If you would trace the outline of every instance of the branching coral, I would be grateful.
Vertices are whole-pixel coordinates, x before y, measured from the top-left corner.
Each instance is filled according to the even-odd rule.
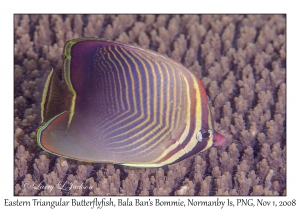
[[[285,134],[286,110],[286,17],[282,15],[102,15],[38,15],[23,15],[19,14],[14,16],[14,91],[14,109],[15,195],[257,195],[286,195],[286,138]],[[208,94],[216,127],[227,139],[222,147],[215,147],[180,162],[159,168],[139,169],[110,164],[92,164],[79,162],[54,156],[39,149],[36,142],[36,131],[40,123],[39,108],[43,85],[49,72],[53,67],[60,75],[63,63],[63,49],[65,42],[78,37],[98,37],[126,43],[153,50],[169,57],[183,64],[200,78]],[[40,187],[34,187],[36,183],[41,183]],[[57,187],[63,185],[63,190]]]

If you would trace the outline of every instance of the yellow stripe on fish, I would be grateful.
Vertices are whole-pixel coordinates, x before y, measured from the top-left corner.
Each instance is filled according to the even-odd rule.
[[[116,42],[93,38],[82,38],[69,41],[65,46],[64,51],[65,56],[63,74],[63,78],[67,87],[62,84],[53,69],[47,79],[43,93],[41,106],[42,124],[38,131],[37,140],[40,147],[50,153],[82,161],[120,164],[138,167],[157,167],[179,161],[205,150],[213,145],[221,145],[225,141],[224,137],[215,131],[206,93],[200,80],[184,66],[170,59],[152,51]]]

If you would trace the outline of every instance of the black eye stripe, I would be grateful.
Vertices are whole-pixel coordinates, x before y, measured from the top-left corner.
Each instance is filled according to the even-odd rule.
[[[201,131],[200,129],[196,136],[197,140],[201,142],[204,138],[206,140],[212,135],[212,131],[210,130],[205,129],[201,129]]]

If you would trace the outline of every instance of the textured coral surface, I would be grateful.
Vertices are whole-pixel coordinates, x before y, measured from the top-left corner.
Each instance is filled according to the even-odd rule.
[[[286,114],[286,17],[282,15],[36,15],[14,15],[14,28],[14,154],[15,162],[14,183],[15,195],[286,195],[286,136],[285,132]],[[63,60],[62,51],[66,41],[79,37],[98,37],[118,41],[151,49],[182,63],[201,78],[209,96],[216,127],[227,139],[224,145],[217,148],[213,147],[206,151],[178,163],[158,168],[133,168],[110,164],[92,164],[60,158],[42,151],[36,143],[36,131],[40,124],[39,107],[43,85],[51,67],[61,73]],[[70,186],[82,186],[76,188]]]

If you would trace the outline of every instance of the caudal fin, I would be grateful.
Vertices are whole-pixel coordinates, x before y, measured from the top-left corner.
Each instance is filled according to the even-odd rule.
[[[56,72],[52,69],[47,78],[43,92],[41,106],[41,113],[42,123],[44,123],[48,121],[55,116],[65,111],[68,111],[70,107],[70,103],[71,93],[66,89],[68,88],[64,87],[59,78]]]

